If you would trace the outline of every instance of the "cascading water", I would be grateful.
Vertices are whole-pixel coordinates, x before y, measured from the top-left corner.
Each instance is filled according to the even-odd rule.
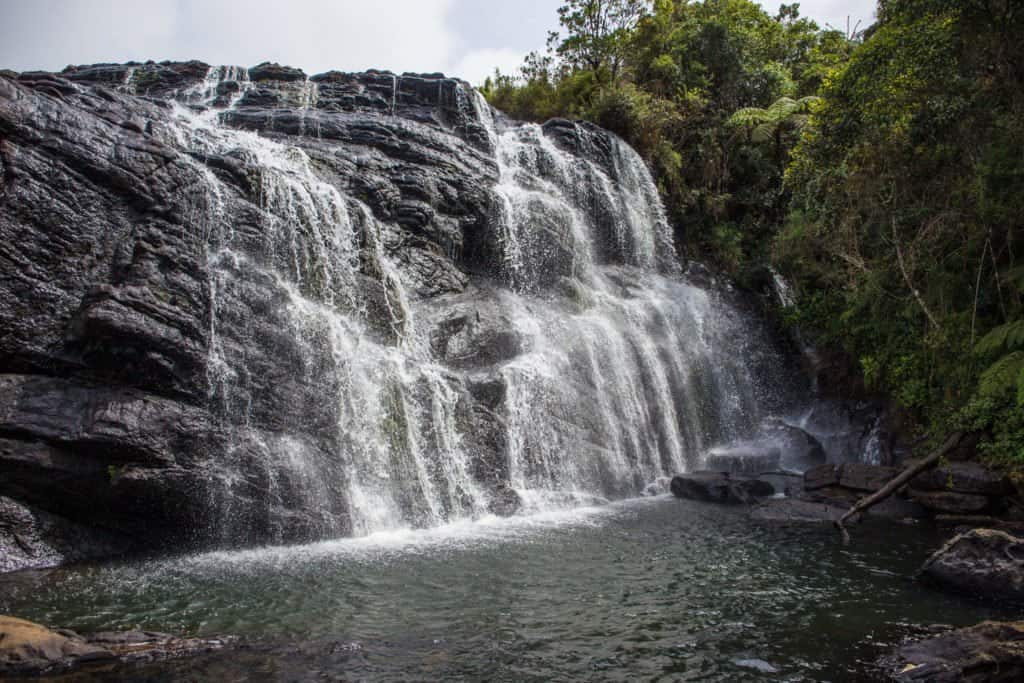
[[[465,409],[466,383],[481,379],[458,375],[440,359],[430,326],[419,324],[419,307],[385,241],[393,228],[376,217],[368,206],[322,178],[305,150],[225,125],[224,118],[253,85],[239,70],[220,66],[181,99],[207,107],[178,108],[178,124],[170,135],[196,159],[243,158],[259,203],[256,220],[225,215],[224,200],[233,190],[199,161],[194,162],[198,179],[197,222],[207,237],[211,303],[208,370],[210,397],[228,427],[227,453],[210,457],[212,508],[223,517],[224,542],[243,536],[247,527],[260,527],[262,536],[285,540],[429,525],[485,514],[509,488],[527,510],[639,494],[648,483],[692,467],[709,445],[746,435],[772,405],[773,393],[761,390],[764,373],[776,359],[744,317],[715,295],[681,280],[669,226],[649,172],[633,149],[610,134],[567,122],[554,132],[533,124],[499,128],[489,107],[475,91],[472,103],[498,163],[491,229],[500,243],[500,283],[491,301],[519,342],[520,352],[496,365],[491,377],[504,387],[496,418],[505,434],[498,463],[487,463],[500,478],[481,476],[483,454]],[[283,370],[293,387],[287,415],[266,415],[254,379]],[[306,79],[294,97],[301,136],[317,103],[317,88]],[[274,367],[255,364],[251,350],[261,345],[277,357]],[[250,301],[255,282],[275,293],[271,301]],[[387,114],[396,115],[397,76]]]
[[[198,113],[179,107],[178,143],[204,156],[239,155],[260,171],[256,182],[261,212],[259,237],[238,235],[232,218],[217,209],[227,188],[201,164],[196,165],[203,183],[203,232],[208,234],[211,308],[209,372],[211,398],[232,427],[227,457],[218,454],[210,463],[212,475],[227,483],[229,494],[212,503],[226,519],[225,538],[245,532],[238,527],[254,523],[251,507],[301,508],[320,520],[313,529],[270,529],[270,536],[283,540],[296,537],[359,534],[407,525],[429,526],[454,518],[483,514],[486,496],[469,475],[469,460],[454,424],[458,394],[416,335],[401,273],[381,247],[381,225],[366,206],[319,179],[303,150],[220,125],[216,109]],[[219,332],[224,320],[235,314],[225,302],[245,298],[246,283],[253,278],[271,282],[280,294],[277,311],[304,383],[319,389],[334,433],[317,435],[330,444],[329,450],[292,435],[270,434],[251,425],[252,403],[246,345],[260,341],[249,334],[228,342]],[[370,256],[364,270],[377,279],[395,345],[381,344],[369,333],[365,277],[360,271],[360,251]],[[224,67],[212,70],[200,90],[188,94],[210,104],[222,88],[219,82],[239,75]],[[315,87],[304,84],[301,108],[315,107]],[[231,327],[246,329],[243,321],[231,320]]]
[[[708,293],[670,277],[678,268],[668,223],[649,172],[633,149],[608,134],[611,175],[590,159],[587,147],[593,144],[581,129],[583,158],[563,151],[539,125],[520,125],[499,132],[490,116],[485,117],[499,161],[500,230],[506,276],[515,291],[505,298],[529,350],[501,370],[508,386],[509,454],[511,481],[518,488],[585,494],[616,496],[635,495],[653,480],[689,469],[710,443],[737,438],[752,429],[771,403],[759,388],[756,357],[766,355],[750,326]],[[529,294],[554,288],[568,295],[555,301]]]

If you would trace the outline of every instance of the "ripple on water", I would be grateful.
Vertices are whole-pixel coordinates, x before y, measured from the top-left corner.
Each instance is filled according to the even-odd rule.
[[[505,519],[495,517],[428,530],[400,530],[353,539],[28,572],[0,578],[0,611],[51,624],[84,630],[139,627],[188,633],[241,635],[258,644],[240,653],[160,666],[146,673],[161,681],[178,677],[271,680],[308,677],[310,671],[381,680],[460,677],[517,680],[662,678],[673,680],[761,680],[769,675],[763,663],[787,680],[817,680],[838,671],[848,680],[872,679],[870,664],[887,646],[930,623],[969,624],[1000,612],[925,591],[911,577],[934,543],[927,533],[892,525],[863,533],[853,546],[842,548],[831,528],[782,526],[750,522],[741,510],[708,506],[661,497]]]

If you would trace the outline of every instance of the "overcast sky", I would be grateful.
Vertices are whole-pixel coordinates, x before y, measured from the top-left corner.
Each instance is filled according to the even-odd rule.
[[[479,83],[497,67],[508,73],[515,72],[527,52],[543,48],[548,30],[557,28],[556,9],[563,0],[0,0],[0,68],[58,70],[67,65],[109,61],[198,59],[213,64],[253,65],[268,60],[299,67],[311,74],[333,69],[352,71],[374,68],[421,72],[439,71]],[[868,25],[874,17],[875,0],[803,0],[802,14],[844,29],[847,15]],[[760,2],[773,13],[782,0]]]

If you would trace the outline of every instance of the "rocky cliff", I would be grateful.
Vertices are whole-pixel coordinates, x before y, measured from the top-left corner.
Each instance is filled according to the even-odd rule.
[[[741,312],[710,290],[690,284],[679,269],[653,181],[633,151],[607,132],[559,119],[538,127],[503,122],[465,83],[438,75],[330,72],[314,76],[270,63],[247,69],[190,63],[73,66],[58,74],[2,72],[0,95],[0,571],[149,547],[291,542],[512,510],[562,497],[634,495],[652,480],[685,468],[713,442],[738,436],[779,403],[786,377],[777,354]]]

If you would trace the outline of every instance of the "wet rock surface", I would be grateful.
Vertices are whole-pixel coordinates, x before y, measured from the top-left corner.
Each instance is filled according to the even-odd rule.
[[[735,474],[757,474],[778,469],[781,461],[782,453],[780,448],[773,446],[747,445],[727,447],[712,449],[705,457],[704,465],[708,470],[728,472]]]
[[[1024,539],[999,530],[987,529],[973,529],[950,540],[927,560],[920,571],[922,580],[945,589],[969,594],[994,600],[1007,600],[1024,603]]]
[[[239,154],[197,156],[182,140],[175,105],[209,108],[230,125],[271,137],[289,136],[326,178],[364,201],[387,226],[363,252],[367,317],[384,342],[394,343],[404,321],[395,320],[396,293],[373,253],[381,247],[402,265],[415,296],[428,297],[465,290],[469,271],[488,262],[491,186],[497,175],[491,142],[466,85],[440,76],[325,73],[312,80],[295,68],[274,64],[213,69],[201,62],[79,65],[59,73],[7,73],[0,81],[0,329],[0,565],[1,572],[168,544],[208,544],[201,529],[227,505],[243,543],[269,538],[300,540],[347,532],[345,500],[338,498],[330,523],[303,505],[301,481],[269,480],[259,461],[285,425],[299,426],[305,452],[337,448],[319,384],[301,369],[300,350],[282,330],[288,328],[279,284],[242,264],[212,261],[200,216],[214,209],[232,217],[235,239],[260,254],[267,236],[266,191],[258,160]],[[492,364],[519,351],[508,320],[480,306],[451,314],[438,342],[455,368]],[[231,398],[247,406],[248,436],[237,436],[211,393],[211,318],[222,317],[217,344],[244,351],[251,373]],[[484,426],[502,424],[466,391],[465,414]],[[212,310],[212,288],[232,269],[238,275],[218,311]],[[230,460],[242,477],[233,483],[217,476],[216,460]],[[478,440],[501,450],[501,436],[481,427]],[[210,200],[211,173],[224,190]]]
[[[749,504],[760,498],[768,497],[775,493],[774,487],[768,482],[749,476],[709,471],[699,471],[673,477],[670,484],[671,493],[678,498],[696,500],[704,502],[735,504]]]
[[[750,324],[726,286],[709,292],[682,277],[656,186],[639,156],[613,135],[589,124],[557,119],[542,126],[502,123],[467,83],[438,74],[326,73],[309,76],[287,65],[264,63],[250,69],[192,62],[75,65],[60,72],[0,75],[0,424],[0,568],[27,568],[121,552],[310,541],[402,525],[425,526],[519,508],[506,487],[582,490],[601,497],[636,495],[658,477],[693,466],[702,444],[718,443],[726,427],[741,432],[775,405],[754,388],[761,377],[789,377],[761,324]],[[742,361],[726,363],[713,355],[729,352]]]
[[[976,683],[1015,682],[1024,679],[1024,622],[999,622],[989,621],[970,627],[956,630],[919,641],[911,642],[898,648],[894,654],[883,659],[880,665],[893,681],[906,682],[919,681],[933,683]]]
[[[52,630],[35,623],[7,616],[0,616],[0,677],[25,678],[43,675],[54,675],[94,666],[110,667],[122,664],[138,664],[199,655],[221,650],[237,642],[232,638],[206,639],[177,637],[172,635],[148,631],[100,632],[86,637],[65,629]]]

